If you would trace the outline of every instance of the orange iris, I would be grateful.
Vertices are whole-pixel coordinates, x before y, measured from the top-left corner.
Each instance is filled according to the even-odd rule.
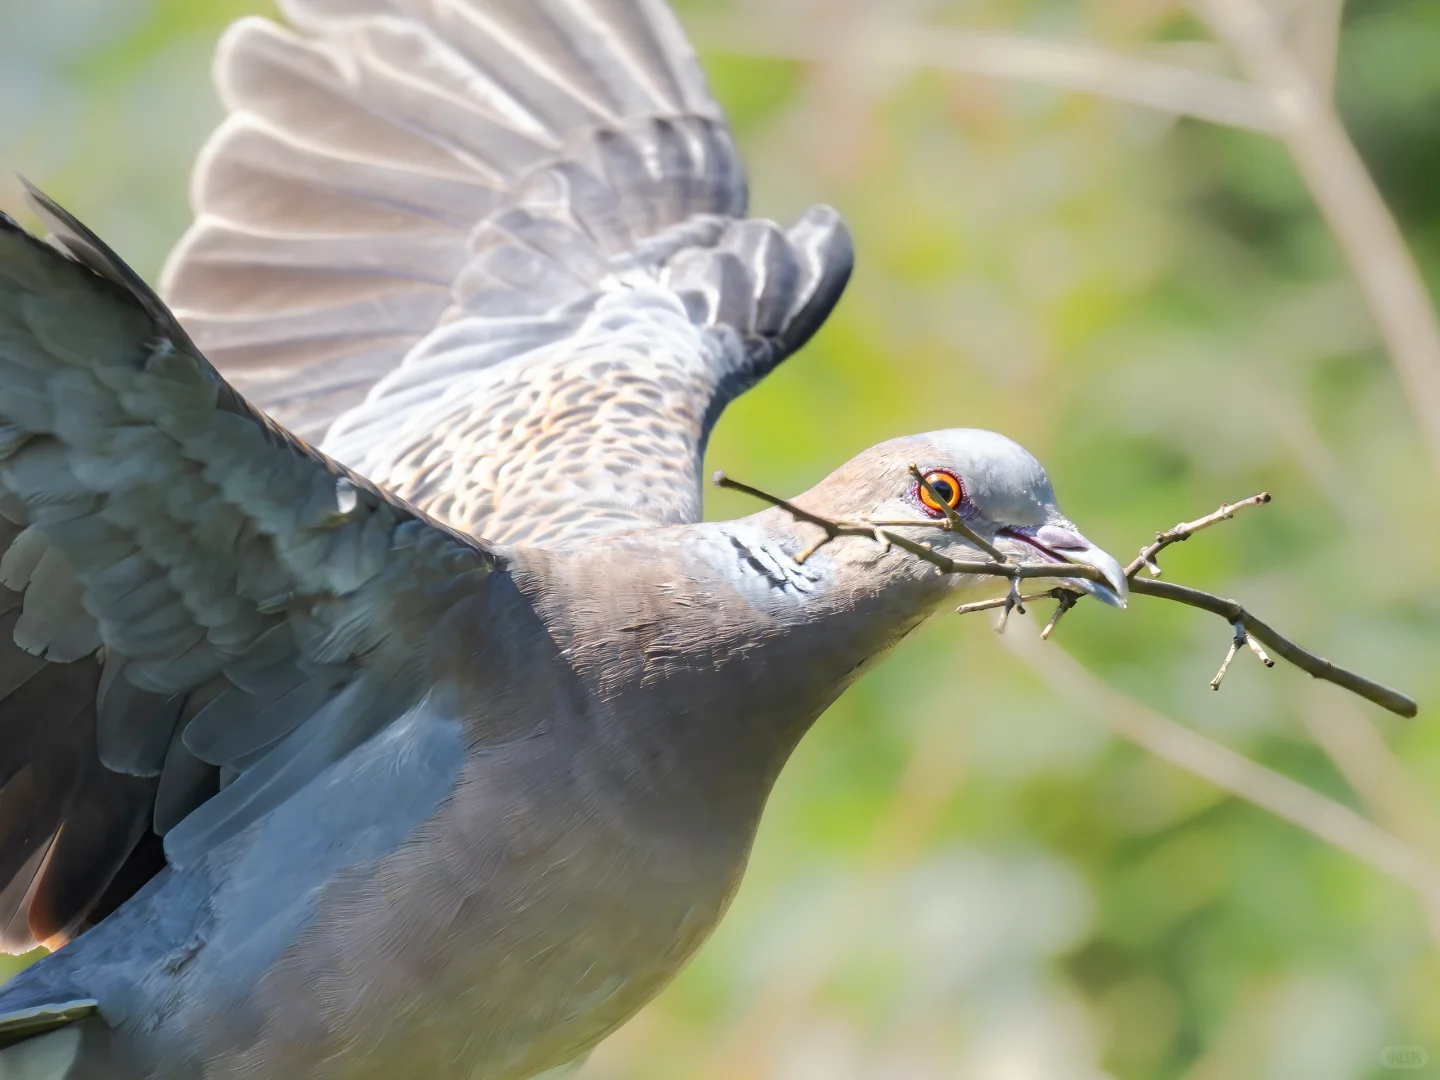
[[[942,470],[934,470],[925,475],[926,484],[920,485],[918,494],[924,506],[938,515],[943,515],[945,507],[952,509],[957,508],[963,497],[963,485],[955,474]],[[943,500],[944,506],[937,502],[935,496]],[[933,488],[934,495],[930,494]]]

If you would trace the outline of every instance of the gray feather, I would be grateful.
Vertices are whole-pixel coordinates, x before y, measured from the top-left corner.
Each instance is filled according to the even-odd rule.
[[[484,544],[434,529],[411,509],[298,442],[251,409],[207,364],[158,298],[90,231],[42,194],[31,194],[57,236],[55,246],[40,243],[0,215],[0,311],[6,314],[0,369],[19,356],[24,383],[44,407],[12,411],[0,393],[0,420],[25,432],[0,468],[0,537],[7,541],[0,567],[0,842],[0,945],[18,949],[79,930],[152,825],[175,826],[215,793],[214,769],[188,752],[175,732],[179,718],[233,768],[230,799],[204,822],[205,843],[218,843],[297,789],[402,712],[413,682],[351,714],[325,712],[332,688],[378,664],[389,681],[427,634],[429,623],[496,564]],[[233,686],[204,709],[213,681],[229,664],[258,697]],[[301,730],[306,753],[290,763],[272,749]],[[435,532],[433,544],[415,544],[415,529]],[[208,688],[182,718],[184,704],[199,686]],[[283,666],[297,674],[288,685],[274,681]],[[220,721],[220,703],[243,701]],[[122,886],[132,891],[153,868]]]
[[[97,755],[106,768],[122,774],[140,777],[160,776],[184,699],[179,695],[166,695],[142,690],[124,676],[126,662],[117,654],[106,659],[97,693]]]
[[[219,696],[197,715],[184,731],[185,748],[203,761],[218,765],[233,765],[266,749],[317,713],[334,692],[333,681],[321,679],[307,679],[297,670],[295,683],[263,698],[234,688]]]

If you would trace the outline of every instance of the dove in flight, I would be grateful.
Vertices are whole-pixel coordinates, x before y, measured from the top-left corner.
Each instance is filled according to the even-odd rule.
[[[787,227],[748,217],[745,169],[680,26],[661,0],[280,0],[288,27],[249,17],[222,38],[215,73],[229,116],[203,149],[192,186],[196,217],[153,291],[83,224],[32,188],[49,242],[0,217],[0,945],[57,950],[0,988],[0,1078],[7,1080],[511,1080],[562,1075],[662,989],[706,939],[737,889],[769,789],[799,738],[848,685],[932,613],[1004,580],[943,572],[900,548],[845,536],[801,561],[815,531],[777,507],[734,521],[701,523],[701,458],[720,411],[813,336],[839,298],[852,268],[851,238],[836,211],[818,206]],[[795,501],[807,512],[841,520],[941,519],[947,507],[1013,560],[1098,567],[1109,585],[1073,578],[1072,585],[1123,606],[1125,574],[1061,513],[1045,469],[1016,443],[987,431],[955,429],[894,440],[862,453]],[[912,528],[913,538],[961,560],[981,554],[958,532]]]

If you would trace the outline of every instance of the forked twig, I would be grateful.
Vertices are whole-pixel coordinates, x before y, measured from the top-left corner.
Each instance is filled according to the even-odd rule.
[[[1217,689],[1238,648],[1248,645],[1267,667],[1274,663],[1260,645],[1269,646],[1277,655],[1313,677],[1332,683],[1407,719],[1418,714],[1418,704],[1407,695],[1338,666],[1291,641],[1236,602],[1197,589],[1141,576],[1137,573],[1159,550],[1232,515],[1237,509],[1270,501],[1268,494],[1262,493],[1160,534],[1127,569],[1132,593],[1157,597],[1204,610],[1224,618],[1236,630],[1230,652],[1211,686]],[[1073,599],[1057,596],[1060,606],[1044,632],[1047,637],[1061,616],[1082,598],[1077,592],[1061,588],[1032,596],[1020,595],[1019,581],[1036,578],[1084,579],[1104,583],[1103,575],[1095,567],[1071,563],[1020,564],[1003,559],[953,560],[886,527],[928,527],[951,531],[950,520],[864,523],[836,521],[808,512],[783,499],[716,473],[715,484],[750,494],[789,513],[794,519],[818,526],[825,532],[824,544],[843,536],[858,536],[897,547],[947,573],[1008,577],[1011,586],[1005,597],[961,606],[961,613],[1001,608],[1001,629],[1011,611],[1029,601],[1064,592]],[[816,545],[803,554],[807,557],[822,545]],[[934,493],[939,506],[946,503]]]
[[[1237,624],[1228,650],[1216,674],[1209,684],[1212,691],[1218,691],[1222,682],[1239,650],[1246,641],[1248,636],[1242,624]]]
[[[806,511],[789,501],[728,477],[722,470],[713,474],[713,483],[718,487],[738,491],[760,499],[784,510],[797,520],[815,525],[825,531],[823,537],[809,548],[795,556],[796,563],[802,565],[823,546],[841,536],[861,536],[879,540],[883,535],[875,526],[834,521]]]
[[[1332,683],[1406,718],[1415,716],[1418,710],[1416,702],[1406,695],[1341,667],[1303,648],[1257,618],[1236,602],[1186,586],[1138,577],[1131,581],[1132,592],[1174,601],[1209,611],[1233,623],[1241,623],[1249,636],[1268,646],[1283,659],[1314,677]]]
[[[1188,540],[1194,534],[1216,523],[1233,517],[1236,512],[1247,507],[1267,504],[1272,500],[1269,492],[1262,492],[1233,504],[1224,504],[1215,511],[1196,520],[1182,523],[1163,533],[1157,533],[1155,541],[1142,549],[1137,557],[1125,569],[1126,576],[1133,579],[1141,568],[1147,568],[1153,577],[1162,575],[1156,559],[1160,552],[1170,545]]]
[[[1009,596],[964,604],[955,609],[956,614],[966,614],[1001,608],[1005,607],[1009,601]],[[1055,589],[1040,593],[1024,595],[1021,599],[1023,603],[1027,603],[1048,598],[1056,598],[1058,594],[1067,590]]]
[[[1058,601],[1056,609],[1040,634],[1041,640],[1048,640],[1060,620],[1081,598],[1079,594],[1067,589],[1059,589],[1054,591]]]

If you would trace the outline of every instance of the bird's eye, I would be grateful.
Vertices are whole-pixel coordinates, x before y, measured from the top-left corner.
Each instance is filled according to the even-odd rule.
[[[924,484],[917,485],[917,495],[924,509],[933,517],[942,517],[946,506],[953,509],[959,506],[964,496],[964,487],[959,478],[949,471],[941,470],[934,470],[925,474],[925,480],[929,487]],[[935,495],[945,504],[936,501]],[[934,496],[930,493],[933,488]]]

